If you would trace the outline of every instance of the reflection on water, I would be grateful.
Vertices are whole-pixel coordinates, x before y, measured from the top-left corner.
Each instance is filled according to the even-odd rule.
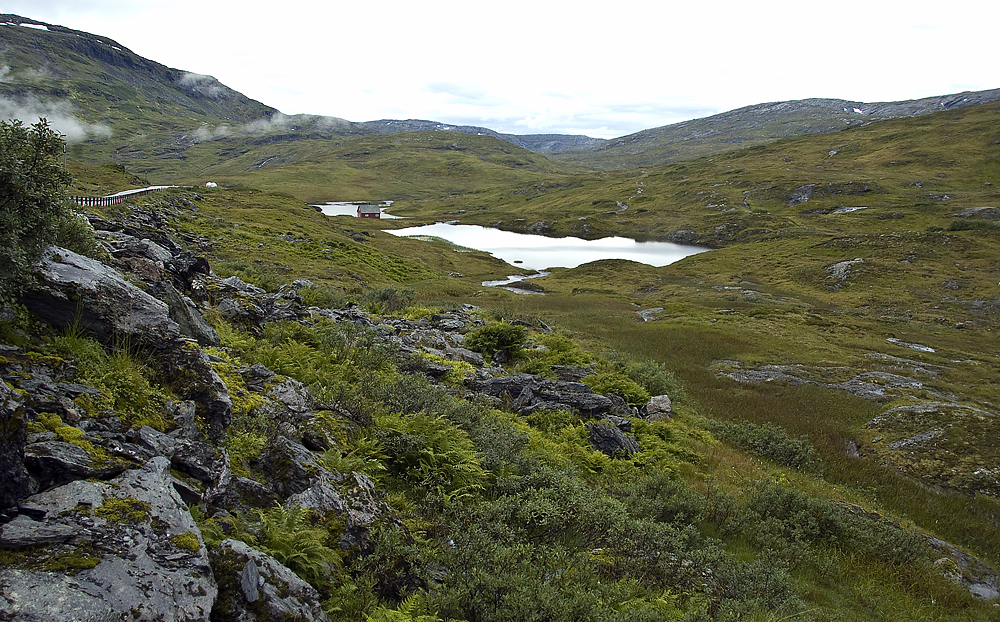
[[[320,208],[323,214],[329,216],[352,216],[357,217],[357,210],[359,205],[377,205],[381,210],[381,219],[401,219],[405,217],[391,215],[385,211],[392,203],[392,201],[373,202],[369,201],[349,202],[342,202],[333,201],[313,206]]]
[[[534,274],[526,275],[508,275],[507,279],[497,280],[492,280],[484,281],[480,284],[487,287],[499,287],[521,294],[544,295],[544,292],[539,292],[512,286],[528,279],[531,279],[546,276],[551,273],[544,270],[540,270]]]
[[[488,252],[510,264],[534,270],[541,270],[553,267],[573,268],[582,264],[602,259],[625,259],[657,267],[667,265],[690,255],[706,251],[706,248],[663,242],[641,242],[621,237],[611,237],[594,240],[586,240],[572,237],[556,238],[512,232],[472,225],[458,225],[443,223],[385,231],[398,236],[412,236],[427,235],[439,237],[458,245]]]

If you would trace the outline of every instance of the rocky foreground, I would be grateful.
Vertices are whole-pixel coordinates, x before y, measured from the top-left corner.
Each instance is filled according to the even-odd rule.
[[[560,368],[558,382],[527,373],[509,377],[502,366],[502,352],[491,361],[462,346],[463,332],[484,323],[470,306],[416,320],[377,320],[359,308],[328,309],[306,306],[300,293],[313,285],[300,279],[270,294],[235,277],[217,278],[204,258],[183,250],[162,232],[157,215],[150,211],[119,222],[91,219],[109,255],[106,264],[59,248],[49,248],[40,265],[40,281],[25,292],[21,303],[58,333],[95,338],[110,348],[126,345],[143,356],[159,380],[175,388],[174,399],[159,406],[160,427],[112,410],[96,411],[80,404],[94,404],[102,391],[79,380],[73,358],[45,355],[29,346],[0,345],[0,592],[0,618],[30,621],[165,620],[327,620],[317,590],[275,559],[237,539],[227,539],[210,553],[192,511],[211,517],[231,517],[276,506],[312,508],[318,516],[333,516],[343,528],[340,547],[364,551],[369,530],[376,524],[402,525],[373,481],[361,473],[332,471],[316,456],[338,444],[316,421],[336,419],[344,428],[359,425],[337,405],[317,403],[305,385],[258,364],[238,369],[241,395],[234,395],[216,367],[225,361],[205,350],[221,341],[202,313],[208,311],[253,333],[268,323],[287,320],[308,323],[319,318],[368,327],[401,358],[412,357],[414,367],[434,378],[451,370],[448,361],[474,368],[466,389],[522,415],[541,409],[573,409],[588,419],[592,446],[611,456],[639,451],[627,417],[666,418],[671,414],[669,397],[659,396],[640,412],[615,395],[597,395],[579,379],[591,372],[586,368]],[[233,420],[234,400],[250,400],[278,439],[259,454],[252,467],[265,481],[244,476],[218,441]]]

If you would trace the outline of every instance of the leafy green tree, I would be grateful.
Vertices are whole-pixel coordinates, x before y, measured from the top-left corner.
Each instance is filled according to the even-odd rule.
[[[0,299],[10,298],[28,277],[32,266],[46,246],[57,241],[77,218],[69,206],[66,189],[72,178],[64,168],[60,157],[63,153],[64,143],[60,134],[52,130],[44,118],[28,127],[18,120],[0,121]]]

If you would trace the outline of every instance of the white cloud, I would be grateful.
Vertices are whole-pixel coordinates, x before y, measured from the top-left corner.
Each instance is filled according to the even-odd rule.
[[[91,124],[81,121],[73,116],[73,105],[65,101],[57,101],[43,102],[32,96],[15,99],[0,98],[0,119],[17,119],[28,125],[38,122],[40,118],[45,118],[51,127],[65,136],[68,143],[77,142],[89,139],[98,139],[107,138],[112,135],[111,129],[101,124]]]
[[[186,89],[203,96],[213,99],[217,99],[225,93],[226,88],[217,79],[212,76],[205,75],[188,72],[184,72],[177,81],[179,85]]]

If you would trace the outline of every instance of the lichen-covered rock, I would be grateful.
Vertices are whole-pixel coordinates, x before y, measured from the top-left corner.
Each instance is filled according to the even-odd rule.
[[[457,347],[449,347],[444,350],[445,356],[449,359],[465,362],[473,365],[477,367],[482,367],[484,363],[483,356],[479,353],[465,348]]]
[[[266,393],[267,397],[273,398],[295,413],[305,413],[311,410],[315,404],[314,400],[304,384],[296,380],[289,378],[285,379],[269,388]]]
[[[285,499],[309,488],[315,478],[321,475],[331,476],[330,472],[317,462],[315,455],[302,445],[283,437],[278,437],[272,446],[259,458],[254,466],[267,479],[267,487],[274,491],[280,499]]]
[[[558,409],[574,410],[587,417],[596,418],[608,413],[627,415],[616,401],[606,396],[593,393],[590,386],[579,382],[552,381],[533,374],[520,374],[515,376],[501,377],[477,377],[465,382],[469,388],[508,401],[513,411],[522,414],[528,414],[541,409],[553,410]]]
[[[180,334],[179,327],[168,315],[168,306],[125,280],[119,272],[96,261],[62,248],[48,247],[38,265],[39,283],[22,294],[21,302],[47,322],[60,329],[75,325],[104,342],[127,338],[135,345],[154,345],[177,338]]]
[[[367,536],[370,527],[376,522],[384,526],[392,525],[400,529],[405,529],[393,510],[376,490],[374,481],[362,474],[354,472],[348,475],[339,475],[332,477],[325,475],[317,477],[309,488],[288,498],[284,504],[313,509],[321,514],[335,512],[346,529],[338,544],[346,550],[353,548],[364,550],[368,549]]]
[[[37,622],[128,620],[145,621],[207,621],[214,604],[217,590],[199,529],[172,484],[167,458],[155,457],[142,468],[128,471],[109,483],[79,480],[24,499],[17,518],[3,527],[0,538],[5,547],[17,547],[21,560],[0,569],[0,618]]]
[[[24,462],[30,476],[30,487],[33,492],[41,491],[79,479],[89,478],[108,479],[121,473],[129,467],[128,463],[120,460],[110,460],[96,456],[80,445],[56,440],[51,440],[28,444],[25,449]]]
[[[320,596],[315,589],[273,558],[251,547],[239,540],[227,539],[211,555],[219,586],[218,598],[212,620],[225,620],[229,622],[330,622],[320,605]]]
[[[646,419],[650,421],[660,421],[669,420],[674,413],[671,400],[668,395],[659,395],[650,398],[650,400],[643,408],[643,413]]]
[[[258,482],[232,473],[228,454],[223,448],[214,465],[211,483],[202,496],[200,504],[203,510],[210,514],[214,514],[218,512],[239,513],[255,509],[267,509],[280,500],[273,490]]]
[[[225,319],[231,323],[243,326],[249,326],[259,324],[264,320],[266,313],[262,308],[249,299],[243,298],[228,298],[219,302],[216,308],[217,312]]]
[[[610,457],[624,457],[641,451],[635,437],[623,433],[619,428],[609,421],[600,421],[595,423],[587,424],[590,443],[594,448]]]
[[[0,471],[3,475],[0,479],[0,510],[10,508],[28,494],[28,473],[24,466],[24,449],[26,438],[26,431],[22,409],[23,402],[16,392],[0,379]]]
[[[193,401],[197,413],[201,416],[208,425],[209,435],[214,439],[219,438],[232,419],[232,402],[226,384],[214,369],[207,354],[192,341],[180,338],[159,347],[154,361],[164,381],[170,382],[179,389],[181,400]]]

